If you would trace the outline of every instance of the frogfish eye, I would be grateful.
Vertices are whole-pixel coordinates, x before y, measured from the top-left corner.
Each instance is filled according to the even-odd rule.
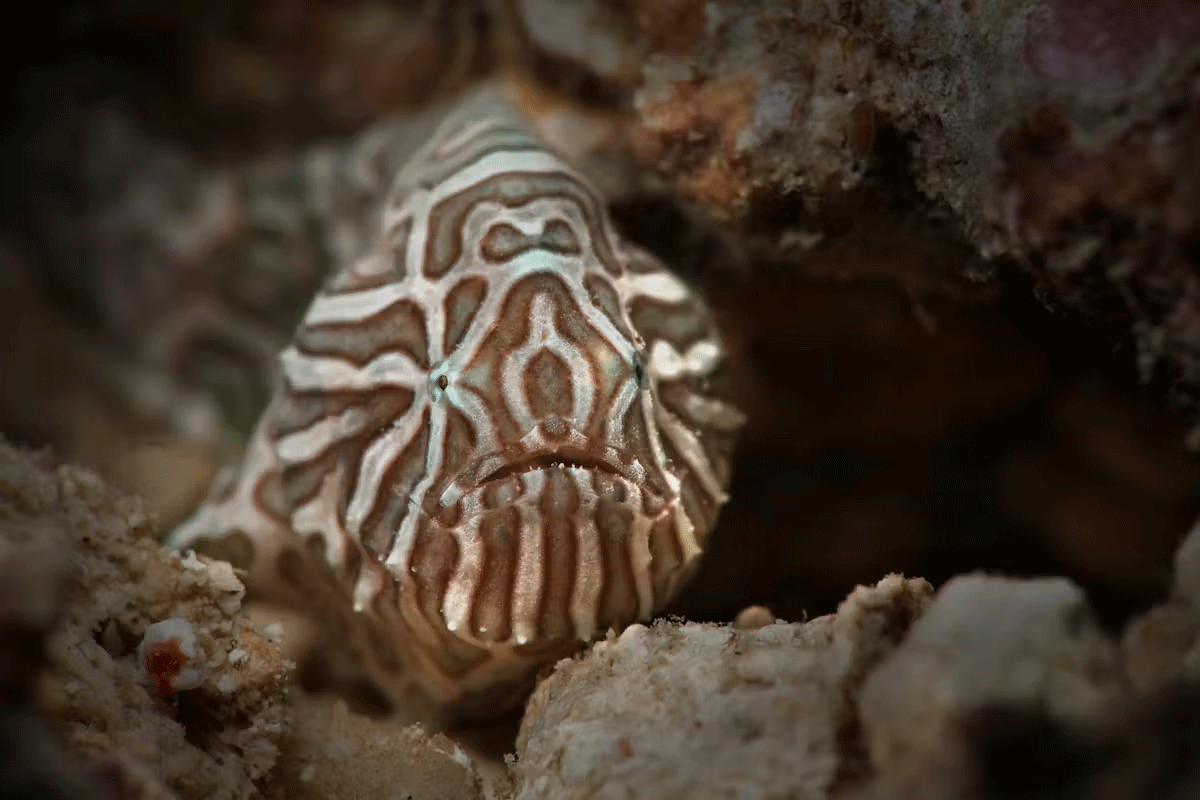
[[[647,378],[644,364],[640,354],[634,353],[632,359],[632,366],[636,383],[639,389],[646,389]]]

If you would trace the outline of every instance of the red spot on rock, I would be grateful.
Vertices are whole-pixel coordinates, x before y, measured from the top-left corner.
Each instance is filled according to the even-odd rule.
[[[159,695],[164,698],[174,694],[173,684],[180,671],[190,659],[181,649],[178,639],[173,637],[145,647],[143,658],[145,670],[154,681]]]

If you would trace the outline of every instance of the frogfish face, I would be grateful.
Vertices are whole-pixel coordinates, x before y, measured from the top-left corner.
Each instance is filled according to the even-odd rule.
[[[445,416],[442,479],[432,486],[422,505],[426,546],[414,558],[436,554],[439,565],[426,571],[445,587],[437,611],[450,633],[480,642],[510,642],[519,647],[586,640],[608,628],[646,617],[679,579],[686,553],[672,551],[677,525],[688,525],[661,442],[658,401],[644,346],[612,289],[575,257],[541,248],[522,252],[526,259],[504,265],[514,274],[493,305],[485,297],[476,311],[473,329],[429,375],[430,402]],[[554,220],[531,231],[526,238],[544,244]],[[557,239],[570,241],[571,227],[559,220]],[[510,224],[509,245],[520,244],[520,231]]]

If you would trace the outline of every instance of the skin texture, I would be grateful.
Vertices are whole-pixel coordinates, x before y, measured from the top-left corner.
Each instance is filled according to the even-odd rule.
[[[467,94],[397,174],[380,210],[376,245],[330,277],[280,358],[280,380],[239,468],[219,481],[206,503],[170,537],[169,544],[218,552],[246,570],[251,588],[308,612],[323,632],[324,654],[390,708],[426,708],[440,721],[485,716],[520,702],[537,668],[609,630],[652,617],[691,574],[726,495],[733,444],[744,417],[720,395],[723,347],[704,302],[649,254],[621,240],[595,190],[540,140],[499,88]]]

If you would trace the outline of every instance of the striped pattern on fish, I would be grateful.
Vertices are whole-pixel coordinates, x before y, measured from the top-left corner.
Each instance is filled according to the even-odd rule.
[[[381,207],[376,245],[328,278],[281,357],[278,386],[239,468],[224,477],[195,515],[170,535],[171,546],[215,549],[249,570],[250,587],[308,609],[393,701],[405,703],[415,692],[438,708],[471,715],[501,709],[496,690],[527,684],[535,668],[612,629],[653,616],[693,570],[726,496],[733,444],[744,417],[716,391],[724,359],[720,339],[703,300],[646,252],[624,241],[614,229],[602,200],[583,177],[543,142],[500,89],[488,88],[465,97],[399,171]]]

